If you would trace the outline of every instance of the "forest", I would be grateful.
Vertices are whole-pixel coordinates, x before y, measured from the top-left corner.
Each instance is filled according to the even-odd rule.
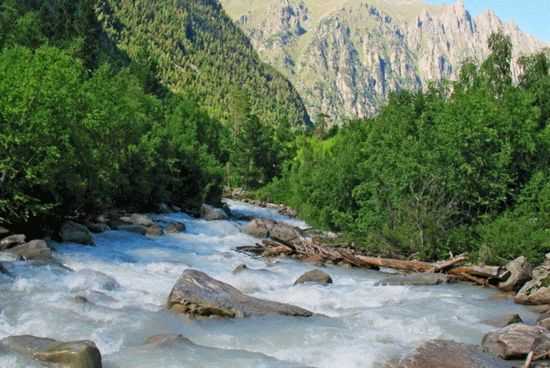
[[[64,218],[96,213],[112,208],[151,210],[163,202],[176,204],[193,212],[203,203],[220,204],[224,187],[243,187],[264,200],[288,204],[313,226],[342,233],[342,238],[369,253],[434,260],[469,251],[485,262],[502,263],[522,254],[538,262],[550,248],[550,59],[545,53],[522,57],[519,82],[512,77],[510,39],[495,33],[488,41],[492,54],[480,64],[465,62],[459,81],[435,84],[420,92],[403,91],[392,96],[379,115],[371,119],[351,121],[338,128],[326,129],[322,119],[312,128],[299,97],[285,79],[260,63],[247,42],[226,19],[216,24],[222,9],[200,2],[181,5],[179,15],[148,8],[147,2],[102,2],[99,11],[94,0],[19,1],[5,0],[0,8],[0,225],[37,232],[60,223]],[[160,44],[154,35],[166,33],[183,42]],[[194,26],[179,34],[174,25],[183,20]],[[197,68],[201,73],[177,69],[179,64]],[[220,58],[230,49],[236,52],[230,58]],[[241,68],[238,60],[248,60]]]
[[[550,61],[545,52],[521,58],[522,73],[517,84],[513,81],[511,66],[512,48],[510,39],[501,34],[493,34],[488,41],[492,53],[481,65],[471,62],[464,63],[459,81],[434,85],[422,92],[404,92],[393,95],[378,117],[364,121],[351,121],[343,128],[326,132],[320,128],[315,135],[298,137],[297,155],[285,165],[284,174],[258,192],[259,197],[276,202],[283,202],[297,209],[300,216],[313,225],[344,233],[345,240],[372,254],[434,260],[467,252],[484,262],[499,264],[522,255],[540,263],[550,248]]]

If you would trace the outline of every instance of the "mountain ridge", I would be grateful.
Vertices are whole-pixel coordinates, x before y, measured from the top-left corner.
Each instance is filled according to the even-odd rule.
[[[519,74],[518,60],[521,55],[533,53],[549,45],[522,31],[515,24],[503,22],[493,11],[489,10],[475,17],[466,9],[462,0],[449,5],[431,5],[422,0],[358,0],[337,1],[333,0],[258,0],[248,7],[243,0],[221,0],[224,9],[249,37],[263,60],[272,65],[291,80],[301,94],[311,117],[325,114],[336,120],[354,117],[367,117],[375,114],[391,92],[406,89],[423,89],[432,81],[456,79],[461,65],[467,59],[482,60],[489,54],[487,39],[491,33],[501,30],[511,37],[514,48],[514,76]]]

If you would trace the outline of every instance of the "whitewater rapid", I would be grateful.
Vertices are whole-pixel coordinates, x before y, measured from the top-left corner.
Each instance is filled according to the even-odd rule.
[[[501,297],[495,291],[462,284],[421,287],[395,286],[375,286],[375,282],[387,276],[380,272],[336,267],[324,267],[335,281],[329,286],[305,285],[293,286],[295,279],[315,266],[286,259],[270,262],[235,252],[235,246],[254,244],[257,240],[239,231],[244,221],[205,221],[177,213],[156,218],[184,222],[187,229],[184,233],[152,238],[125,232],[113,231],[95,236],[96,248],[67,244],[59,245],[55,256],[66,268],[56,265],[33,266],[20,262],[9,262],[7,268],[16,277],[12,279],[0,275],[0,337],[26,334],[66,341],[87,339],[95,342],[103,355],[105,368],[248,367],[309,367],[330,368],[381,367],[389,358],[399,358],[427,339],[441,338],[479,345],[482,335],[494,328],[482,322],[512,313],[518,313],[527,321],[536,317],[529,310]],[[297,305],[320,314],[312,318],[268,317],[237,320],[213,320],[191,321],[166,311],[164,307],[170,290],[181,273],[188,268],[198,269],[253,296]],[[279,215],[275,210],[264,209],[228,200],[232,212],[290,222],[297,226],[306,227],[305,223]],[[182,334],[198,345],[156,348],[143,344],[146,338],[160,334]],[[0,352],[0,367],[40,367],[37,363],[14,355]],[[251,270],[234,275],[232,269],[245,263]],[[83,296],[92,303],[82,303]]]

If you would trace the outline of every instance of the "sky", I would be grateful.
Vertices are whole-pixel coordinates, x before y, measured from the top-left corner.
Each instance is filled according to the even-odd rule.
[[[494,10],[497,15],[506,21],[513,21],[519,25],[522,30],[527,32],[546,42],[550,42],[550,0],[465,0],[465,6],[473,15],[477,15],[485,10],[490,9]],[[446,3],[454,3],[456,0],[428,0],[428,2],[441,4]]]

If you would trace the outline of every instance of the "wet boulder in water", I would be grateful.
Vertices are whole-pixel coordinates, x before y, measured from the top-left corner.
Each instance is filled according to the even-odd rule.
[[[255,219],[248,223],[243,229],[244,232],[249,235],[260,238],[271,238],[285,244],[291,245],[291,244],[302,239],[304,235],[302,230],[286,223],[263,219]]]
[[[154,225],[154,223],[152,219],[148,216],[143,214],[133,213],[129,218],[129,222],[135,225],[141,225],[147,227]]]
[[[534,269],[532,273],[532,279],[523,285],[515,297],[515,301],[520,304],[539,305],[543,305],[550,304],[550,252],[546,256],[545,262],[540,266]]]
[[[227,318],[240,318],[276,314],[290,316],[310,317],[313,313],[299,307],[252,297],[246,295],[230,285],[214,279],[202,272],[195,270],[186,270],[180,277],[170,293],[167,304],[168,309],[178,313],[184,314],[192,318],[206,318],[210,317]]]
[[[90,341],[60,342],[52,339],[35,337],[28,335],[22,336],[14,336],[8,337],[0,341],[0,346],[5,350],[21,354],[53,366],[68,368],[102,368],[102,360],[100,352],[94,342]]]
[[[0,251],[6,250],[25,243],[27,237],[23,234],[16,234],[3,238],[0,242]]]
[[[147,228],[141,225],[137,225],[132,224],[128,225],[120,225],[115,228],[120,231],[124,231],[138,234],[142,235],[146,235],[147,233]]]
[[[146,339],[145,344],[150,346],[157,347],[167,347],[176,346],[181,344],[186,345],[195,345],[191,340],[187,338],[182,335],[155,335],[157,336],[152,336]]]
[[[19,258],[25,260],[37,260],[44,261],[52,259],[52,252],[45,240],[33,240],[33,241],[17,246],[8,251],[13,254]]]
[[[309,283],[314,283],[324,285],[332,284],[333,281],[330,275],[322,271],[318,270],[311,270],[313,271],[306,272],[295,281],[294,285]]]
[[[523,359],[532,351],[538,354],[550,350],[550,331],[540,326],[532,326],[519,323],[510,325],[499,330],[486,334],[482,341],[482,345],[485,350],[498,356],[505,359]]]
[[[146,235],[156,237],[156,236],[160,236],[163,234],[163,230],[162,229],[159,225],[155,224],[151,225],[146,227]]]
[[[179,233],[185,231],[185,224],[178,222],[174,222],[176,223],[171,223],[166,226],[163,231],[164,231],[165,234],[172,234]]]
[[[200,212],[200,217],[208,221],[223,220],[227,220],[229,217],[227,213],[223,209],[212,206],[207,204],[203,204],[201,207]]]
[[[498,284],[499,289],[506,292],[518,291],[524,284],[530,280],[532,271],[532,268],[525,256],[522,256],[510,262],[504,267],[508,275],[506,279]]]
[[[397,363],[387,364],[385,368],[513,368],[513,365],[505,361],[483,352],[479,347],[473,345],[469,345],[443,340],[435,340],[426,342],[422,345],[413,353]]]
[[[59,233],[60,238],[64,242],[70,242],[80,244],[89,245],[93,245],[94,241],[91,233],[87,227],[83,225],[70,221],[66,221],[62,226]]]
[[[414,273],[412,274],[398,275],[390,276],[376,283],[377,286],[430,286],[448,283],[450,280],[447,274],[433,273]]]

